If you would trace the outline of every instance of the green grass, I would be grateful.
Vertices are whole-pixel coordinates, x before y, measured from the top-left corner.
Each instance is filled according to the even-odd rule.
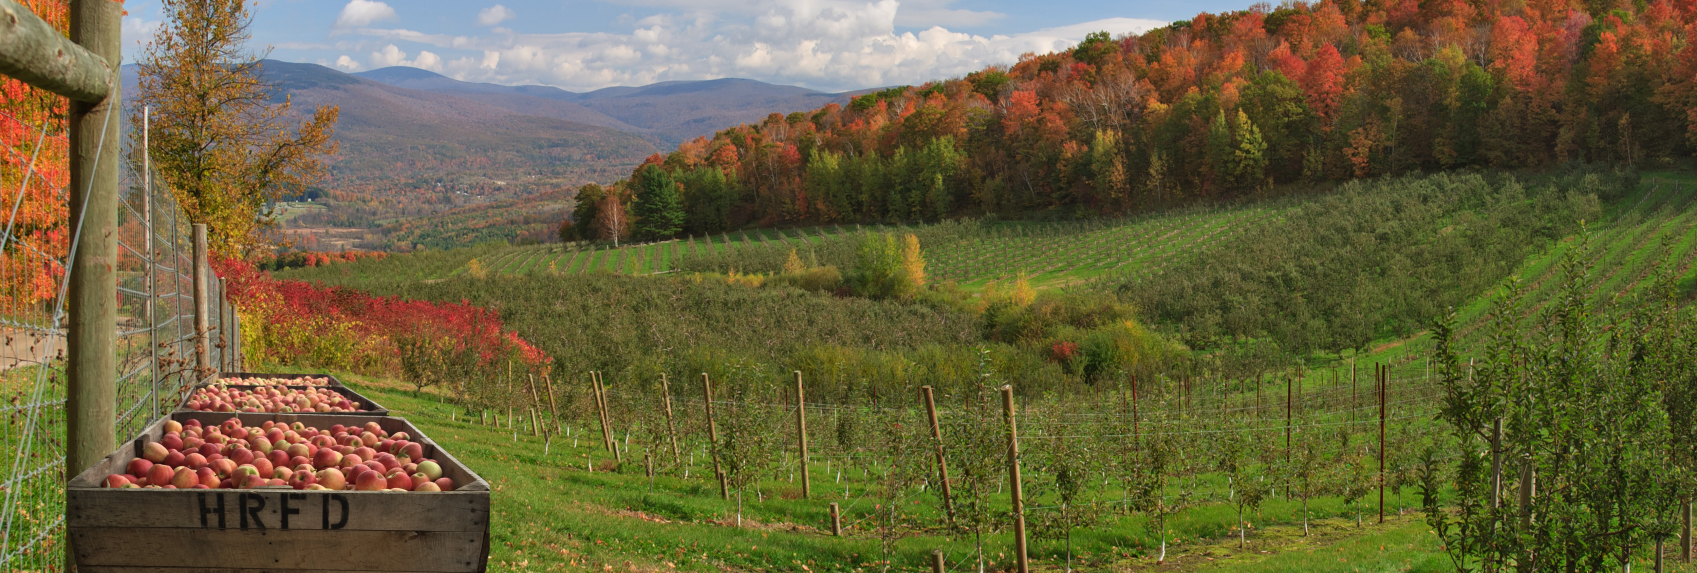
[[[520,417],[518,431],[507,430],[505,413],[497,412],[500,426],[486,425],[430,394],[419,396],[384,381],[342,374],[345,382],[412,422],[490,482],[494,493],[491,570],[599,570],[606,565],[637,569],[803,571],[878,571],[885,555],[871,521],[878,498],[872,482],[857,475],[866,468],[852,464],[837,483],[842,459],[821,445],[813,466],[815,499],[797,499],[798,485],[783,477],[761,481],[762,500],[749,491],[743,501],[743,527],[736,527],[736,502],[718,499],[716,486],[701,477],[712,471],[699,450],[687,481],[668,471],[651,481],[644,476],[640,446],[615,470],[601,446],[598,430],[570,421],[574,438],[558,438],[547,450]],[[1218,501],[1206,502],[1170,519],[1167,564],[1160,569],[1272,571],[1440,570],[1447,558],[1433,553],[1433,541],[1416,514],[1396,515],[1397,497],[1391,497],[1389,524],[1356,526],[1353,513],[1333,497],[1313,500],[1313,534],[1303,537],[1296,500],[1270,499],[1252,522],[1248,552],[1238,551],[1234,510]],[[1074,533],[1075,566],[1082,570],[1152,570],[1160,546],[1142,515],[1110,516],[1103,526]],[[974,570],[972,538],[934,530],[941,518],[936,496],[921,494],[910,498],[922,506],[912,514],[925,523],[906,530],[889,555],[893,571],[924,571],[932,549],[945,550],[953,571]],[[1031,554],[1036,570],[1060,571],[1065,563],[1064,543],[1054,539],[1033,539]],[[992,571],[1011,566],[1011,538],[1006,532],[988,535],[982,540]],[[829,502],[842,504],[846,537],[829,536],[826,508]],[[1223,493],[1223,477],[1202,475],[1201,491]],[[1028,512],[1035,516],[1049,502],[1033,497]]]

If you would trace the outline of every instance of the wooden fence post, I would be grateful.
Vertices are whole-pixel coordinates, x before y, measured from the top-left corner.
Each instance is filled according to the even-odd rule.
[[[683,466],[676,436],[672,405],[670,397],[669,384],[665,373],[661,373],[661,377],[664,408],[666,416],[668,434],[670,442],[671,450],[674,456],[674,464],[682,472]]]
[[[61,475],[72,476],[91,466],[117,448],[117,355],[116,347],[117,299],[119,180],[121,161],[121,81],[114,75],[121,57],[121,3],[86,1],[71,2],[69,40],[21,5],[7,12],[8,33],[0,34],[0,72],[70,98],[68,126],[68,220],[82,223],[72,229],[76,249],[67,263],[65,309],[65,466]],[[75,570],[74,551],[65,549],[65,570]]]
[[[939,473],[940,487],[947,517],[952,524],[954,520],[954,515],[952,505],[951,489],[945,455],[945,449],[934,399],[932,386],[923,386],[921,389],[935,443],[935,455]]]
[[[717,432],[714,414],[711,384],[708,373],[702,373],[704,400],[708,425],[710,442],[710,451],[714,467],[715,474],[719,482],[722,499],[729,499],[727,482],[721,467],[717,449]]]
[[[829,504],[831,532],[833,536],[841,536],[841,526],[839,505],[836,501]]]
[[[800,474],[802,485],[802,495],[804,499],[810,498],[810,488],[809,455],[808,449],[803,381],[801,371],[795,371],[796,385],[796,416],[800,457]]]
[[[1029,573],[1029,564],[1027,550],[1026,524],[1023,510],[1022,481],[1019,460],[1017,425],[1014,412],[1013,391],[1011,385],[1003,385],[1002,395],[1008,434],[1008,456],[1011,491],[1012,511],[1014,521],[1015,555],[1019,573]]]
[[[944,554],[942,550],[933,550],[931,557],[931,569],[933,573],[944,573],[946,569],[946,562]]]
[[[208,378],[213,369],[208,340],[210,327],[208,271],[206,267],[207,243],[207,226],[203,223],[197,223],[192,226],[193,242],[193,249],[191,265],[195,329],[196,374],[194,382],[198,384]]]

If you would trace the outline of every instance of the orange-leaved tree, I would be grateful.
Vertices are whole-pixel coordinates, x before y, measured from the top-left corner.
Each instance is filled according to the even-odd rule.
[[[193,222],[207,224],[213,250],[230,257],[252,251],[262,239],[260,231],[274,223],[266,204],[288,192],[297,192],[320,180],[325,174],[325,157],[337,148],[331,136],[340,108],[325,105],[316,109],[310,122],[293,124],[289,99],[272,104],[277,87],[261,79],[263,54],[246,51],[253,16],[246,0],[163,0],[166,23],[154,35],[139,66],[139,103],[152,107],[149,149],[154,166]],[[131,113],[134,137],[141,138],[142,115]]]
[[[41,310],[41,303],[52,298],[64,269],[61,262],[67,253],[70,235],[66,189],[69,179],[66,131],[67,99],[0,75],[0,146],[6,147],[0,159],[0,223],[8,237],[0,247],[0,269],[8,278],[0,283],[0,316],[12,317]],[[66,3],[62,0],[22,0],[24,5],[63,34],[68,32],[69,22]]]

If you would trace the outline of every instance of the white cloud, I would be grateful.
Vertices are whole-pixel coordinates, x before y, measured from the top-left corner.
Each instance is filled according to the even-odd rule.
[[[491,26],[515,17],[514,12],[500,4],[496,4],[479,12],[478,17],[478,23],[483,26]]]
[[[407,61],[407,53],[401,50],[395,44],[389,44],[380,50],[373,52],[369,55],[368,60],[372,68],[379,68],[395,66],[402,66],[413,67],[433,71],[442,71],[442,60],[438,55],[426,50],[421,50],[416,58]],[[356,66],[359,65],[346,56],[341,57],[336,64],[340,67],[344,59]]]
[[[156,31],[164,25],[164,21],[156,20],[149,20],[134,16],[127,16],[122,18],[122,28],[121,33],[124,39],[134,42],[140,42],[144,44],[151,40]]]
[[[371,64],[425,66],[423,54],[409,63],[397,44],[417,43],[449,54],[429,61],[444,73],[463,80],[511,84],[547,84],[576,91],[617,85],[644,85],[661,81],[743,77],[833,91],[922,82],[963,75],[992,64],[1012,64],[1025,52],[1041,53],[1067,49],[1091,32],[1104,30],[1113,34],[1138,33],[1161,26],[1166,22],[1128,18],[1110,18],[1010,35],[983,36],[953,30],[1002,17],[997,13],[950,9],[950,0],[815,0],[635,0],[639,3],[679,9],[625,22],[629,32],[526,34],[507,30],[476,35],[433,34],[404,29],[361,28],[357,33],[391,45],[371,54]],[[928,14],[933,23],[916,31],[897,32],[909,22]]]
[[[390,20],[397,18],[397,12],[385,2],[373,0],[351,0],[341,11],[336,20],[336,27],[343,28],[363,27],[375,22]]]
[[[333,66],[348,72],[356,72],[362,69],[363,66],[349,56],[344,54],[339,56]]]

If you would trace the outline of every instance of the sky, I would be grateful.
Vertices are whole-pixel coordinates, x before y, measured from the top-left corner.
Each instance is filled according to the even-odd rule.
[[[958,77],[992,64],[1011,65],[1022,53],[1064,50],[1095,30],[1119,34],[1140,32],[1199,13],[1247,8],[1249,0],[1139,0],[1133,1],[973,0],[259,0],[254,9],[253,48],[283,61],[316,63],[352,73],[397,65],[428,69],[460,80],[511,85],[548,85],[579,92],[614,86],[641,86],[663,81],[744,78],[835,92]],[[125,61],[135,62],[164,18],[159,0],[128,0],[124,23]]]

